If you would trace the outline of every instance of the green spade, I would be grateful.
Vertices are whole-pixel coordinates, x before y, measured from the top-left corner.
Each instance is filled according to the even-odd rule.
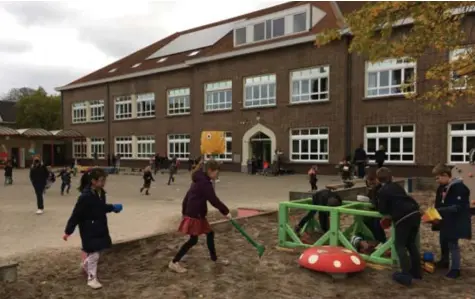
[[[246,232],[234,219],[230,219],[231,224],[240,232],[251,245],[257,249],[259,258],[261,258],[264,253],[265,249],[265,247],[264,246],[258,243],[249,236]]]

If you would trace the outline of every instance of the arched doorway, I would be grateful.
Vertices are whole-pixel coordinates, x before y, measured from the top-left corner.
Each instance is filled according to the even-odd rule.
[[[271,163],[273,154],[276,149],[276,137],[273,131],[266,127],[261,124],[257,124],[246,132],[243,137],[242,144],[242,161],[241,166],[243,172],[247,172],[247,161],[254,156],[262,161],[267,161]]]

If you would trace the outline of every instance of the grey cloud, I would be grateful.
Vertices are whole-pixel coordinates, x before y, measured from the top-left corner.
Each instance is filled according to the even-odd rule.
[[[1,40],[0,38],[0,53],[19,53],[26,52],[32,49],[33,45],[29,42],[28,41],[14,40],[9,40],[11,39],[5,40]]]
[[[55,25],[66,21],[70,21],[78,16],[77,13],[70,9],[62,2],[51,1],[51,2],[16,1],[14,2],[4,2],[0,3],[0,8],[2,8],[9,13],[15,16],[16,19],[22,24],[28,26],[38,25],[42,26]]]

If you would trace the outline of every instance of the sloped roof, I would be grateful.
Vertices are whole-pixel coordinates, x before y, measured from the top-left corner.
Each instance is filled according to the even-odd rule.
[[[50,133],[56,137],[67,138],[80,138],[85,136],[79,132],[75,130],[69,129],[64,129],[62,130],[58,130],[50,131]]]
[[[0,123],[15,123],[16,119],[16,102],[10,101],[0,101]]]
[[[21,134],[14,129],[9,127],[4,126],[0,126],[0,136],[16,136]]]
[[[20,135],[30,137],[39,137],[54,136],[52,133],[44,129],[38,128],[26,128],[22,129],[18,129],[16,130]]]
[[[290,46],[294,40],[294,44],[313,41],[316,34],[330,28],[341,28],[341,20],[339,19],[342,14],[336,2],[312,1],[291,1],[240,16],[173,34],[136,52],[129,55],[109,65],[83,77],[65,86],[57,88],[57,90],[65,90],[121,80],[174,70],[189,67],[190,65],[213,60],[223,59],[233,56],[248,54],[253,50],[258,51],[264,51],[281,46]],[[189,57],[190,51],[169,55],[165,61],[158,62],[159,58],[153,59],[146,59],[174,40],[183,35],[216,26],[245,19],[251,19],[299,6],[310,4],[311,6],[319,9],[325,13],[322,19],[317,22],[310,30],[301,33],[243,46],[234,47],[234,42],[233,31],[231,31],[211,46],[200,49],[199,53],[192,57]]]

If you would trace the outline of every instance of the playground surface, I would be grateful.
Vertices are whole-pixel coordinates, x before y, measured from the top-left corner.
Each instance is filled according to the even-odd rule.
[[[462,278],[456,281],[443,279],[443,273],[426,274],[423,280],[416,282],[410,289],[394,284],[390,279],[392,270],[375,270],[368,268],[363,272],[352,276],[345,280],[334,281],[327,275],[302,269],[296,264],[300,253],[290,253],[275,250],[278,226],[276,214],[247,219],[243,226],[253,238],[266,245],[267,250],[263,257],[259,260],[255,249],[249,245],[239,233],[231,227],[217,227],[216,232],[217,254],[230,260],[231,264],[227,266],[214,265],[208,259],[206,246],[203,237],[184,262],[190,272],[183,274],[178,274],[168,271],[167,264],[183,241],[183,237],[176,233],[166,235],[152,242],[138,242],[122,245],[104,254],[100,264],[99,276],[104,285],[102,290],[94,291],[85,286],[85,280],[79,269],[79,249],[68,248],[39,252],[33,255],[23,255],[18,258],[21,263],[18,282],[13,284],[0,285],[0,298],[7,299],[98,298],[151,298],[177,299],[186,298],[229,299],[253,298],[258,299],[272,298],[281,299],[310,298],[455,298],[460,299],[473,298],[473,285],[475,285],[475,248],[468,242],[462,242]],[[429,226],[423,224],[421,245],[423,250],[438,252],[438,236],[430,230]],[[433,199],[433,194],[415,194],[415,198],[425,206]]]

